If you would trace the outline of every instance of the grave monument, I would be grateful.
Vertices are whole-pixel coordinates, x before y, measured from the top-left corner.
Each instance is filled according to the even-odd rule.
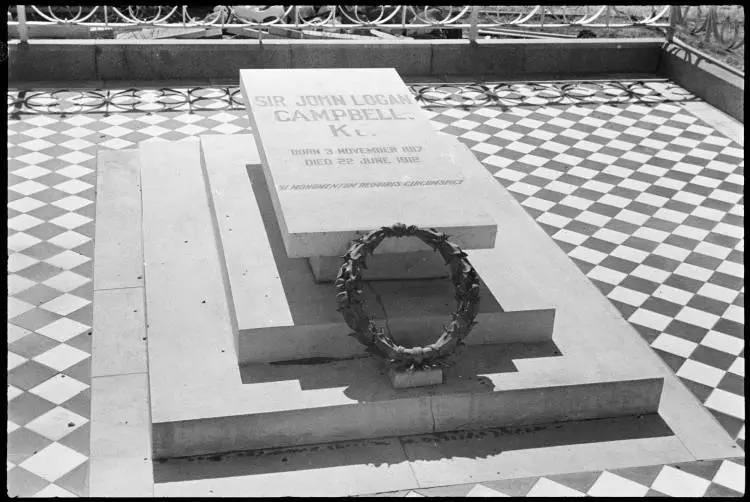
[[[480,287],[476,274],[458,245],[468,249],[493,247],[498,226],[466,189],[458,157],[441,144],[429,121],[394,70],[330,70],[242,70],[241,83],[268,188],[287,258],[307,258],[316,283],[330,280],[335,269],[337,306],[356,339],[391,361],[416,362],[420,369],[408,364],[408,371],[388,369],[395,387],[442,383],[442,371],[433,364],[431,372],[422,363],[443,359],[474,326],[479,307],[479,290],[483,288],[488,306],[480,318],[491,332],[498,331],[497,314],[501,309],[488,289]],[[466,297],[440,340],[427,345],[425,327],[434,329],[438,317],[408,314],[417,305],[430,304],[426,291],[436,288],[435,281],[411,282],[416,279],[445,277],[450,269],[456,298]],[[388,324],[379,329],[370,319],[360,298],[361,278],[391,280],[389,285],[368,286],[382,291],[376,299]],[[408,308],[405,312],[381,297],[385,294]],[[390,329],[405,331],[398,340],[414,347],[399,345]],[[437,299],[448,297],[441,282]],[[297,280],[312,285],[306,276]],[[327,294],[318,287],[318,295]],[[341,345],[333,339],[329,345]]]
[[[682,391],[663,383],[673,376],[623,318],[463,144],[435,131],[394,69],[241,70],[240,79],[253,135],[206,135],[179,141],[148,141],[116,163],[100,158],[100,169],[127,167],[138,174],[141,193],[127,195],[142,205],[142,241],[153,456],[158,458],[499,426],[526,425],[661,412],[677,428],[682,427],[674,403],[684,401]],[[465,347],[444,367],[395,372],[382,351],[365,350],[347,317],[341,294],[355,292],[367,308],[361,310],[389,334],[394,347],[425,349],[411,355],[410,363],[431,359],[426,355],[454,322]],[[346,281],[361,275],[361,289],[346,289]],[[97,277],[107,277],[106,261],[97,259]],[[671,397],[661,409],[662,386]],[[360,260],[363,244],[375,252]],[[111,190],[132,190],[121,183]]]

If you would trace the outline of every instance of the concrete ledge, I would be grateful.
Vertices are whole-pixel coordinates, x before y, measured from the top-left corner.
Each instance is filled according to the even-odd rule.
[[[71,24],[48,24],[31,22],[27,22],[28,38],[33,39],[90,39],[91,28],[87,26]],[[7,22],[7,35],[8,39],[19,39],[18,22]]]
[[[552,42],[543,40],[479,40],[475,45],[463,40],[385,40],[361,41],[267,40],[260,43],[256,40],[32,40],[25,44],[15,41],[9,41],[9,84],[19,86],[27,82],[64,81],[74,82],[120,80],[189,80],[236,79],[239,69],[264,68],[323,68],[394,67],[402,77],[427,76],[444,78],[456,75],[475,78],[480,75],[501,79],[518,79],[530,74],[546,74],[559,72],[558,78],[600,74],[604,71],[629,74],[655,74],[663,39],[578,39]]]
[[[227,462],[226,457],[214,456],[207,458],[172,459],[154,465],[156,483],[153,494],[158,497],[247,497],[249,493],[254,497],[327,497],[344,496],[396,490],[407,490],[419,486],[400,441],[394,437],[384,440],[373,440],[344,444],[340,443],[317,446],[303,449],[296,447],[283,450],[244,452]]]
[[[257,42],[249,42],[242,44],[194,43],[199,41],[171,40],[152,41],[140,40],[132,43],[110,40],[97,41],[96,50],[96,79],[105,80],[121,79],[127,75],[131,79],[145,80],[226,78],[236,76],[239,68],[287,68],[290,64],[291,51],[285,46],[270,46],[261,48]]]
[[[290,48],[291,60],[290,68],[357,68],[361,67],[376,68],[395,68],[399,74],[410,74],[431,73],[432,53],[435,45],[421,41],[354,41],[344,40],[334,43],[326,41],[291,40],[289,41],[279,41]]]
[[[283,286],[279,280],[279,271],[270,247],[256,244],[267,240],[262,217],[258,207],[249,196],[253,190],[247,170],[260,169],[258,152],[252,135],[205,135],[200,138],[201,146],[201,162],[212,214],[215,222],[216,240],[221,249],[220,256],[224,262],[227,275],[224,285],[230,299],[229,306],[238,327],[251,326],[269,326],[292,324],[292,316],[285,298]]]
[[[680,462],[694,460],[675,436],[670,435],[657,415],[649,415],[590,421],[438,434],[295,447],[168,460],[155,465],[155,496],[244,496],[250,492],[257,497],[300,496],[333,496],[365,495],[397,490],[397,486],[405,480],[394,471],[404,469],[414,481],[400,489],[421,489],[440,486],[440,493],[418,491],[424,495],[449,495],[453,484],[458,496],[464,495],[469,488],[464,484],[507,480],[506,487],[516,483],[515,478],[596,471]],[[503,489],[492,482],[489,487]],[[403,496],[405,492],[386,495]]]
[[[141,229],[140,163],[137,150],[99,150],[97,161],[97,192],[96,221],[109,221],[108,225],[97,225],[95,229],[94,263],[98,265],[94,277],[94,290],[135,287],[143,287],[143,263]]]
[[[744,146],[744,124],[734,118],[703,101],[691,101],[683,104],[684,108],[699,118],[704,122],[729,138],[738,144]]]
[[[526,45],[513,43],[499,45],[486,40],[479,41],[475,44],[471,44],[468,40],[442,41],[434,42],[431,55],[432,61],[429,75],[439,76],[462,75],[473,78],[479,73],[505,75],[522,74],[524,65]]]
[[[133,79],[117,80],[87,80],[67,81],[63,80],[45,81],[26,81],[22,82],[22,88],[35,90],[72,88],[85,89],[113,89],[120,90],[135,87],[141,89],[154,89],[188,87],[186,88],[211,86],[218,87],[238,87],[240,78],[236,75],[231,77],[202,79],[142,80]],[[535,82],[544,82],[577,81],[584,77],[572,76],[568,73],[542,73],[519,75],[503,78],[503,82],[507,83],[520,82],[524,83]],[[585,75],[585,80],[591,80],[607,82],[626,79],[641,81],[653,81],[662,82],[665,78],[652,73],[600,73]],[[408,84],[439,83],[448,83],[465,84],[471,79],[467,76],[457,75],[427,75],[402,75],[404,82]],[[496,75],[483,74],[477,76],[477,82],[496,82]],[[10,85],[11,90],[19,89],[21,85]]]
[[[246,328],[239,331],[239,363],[274,362],[318,357],[329,358],[344,358],[360,356],[365,348],[348,335],[351,331],[340,316],[333,320],[322,319],[315,323],[259,328]],[[476,318],[478,324],[466,340],[467,345],[484,345],[501,343],[524,342],[530,343],[546,341],[552,339],[555,310],[551,309],[515,312],[480,312]],[[435,308],[437,301],[425,301],[415,294],[404,297],[387,290],[381,292],[383,297],[392,299],[392,305],[401,300],[419,304],[420,311],[398,317],[390,317],[389,325],[394,328],[394,337],[403,346],[422,346],[434,342],[442,331],[442,327],[450,318],[450,306],[439,304],[444,310],[439,312]],[[443,298],[449,298],[450,290],[446,288],[441,291]],[[492,299],[488,290],[483,288],[482,297]],[[382,316],[375,310],[378,323],[382,325]],[[424,312],[425,307],[433,307],[433,312]],[[317,306],[325,304],[320,301]]]
[[[602,40],[580,39],[560,41],[531,40],[480,40],[475,45],[467,41],[433,41],[431,75],[442,75],[446,76],[461,75],[477,78],[481,75],[494,75],[504,78],[546,74],[587,76],[596,74],[621,73],[654,73],[659,59],[659,44],[651,39],[620,39]]]
[[[92,402],[92,431],[91,458],[117,458],[130,457],[140,459],[150,458],[149,423],[149,411],[146,398],[148,390],[148,377],[145,373],[93,378],[92,386],[95,398]],[[123,436],[127,436],[130,441],[121,441]]]
[[[150,444],[151,437],[148,398],[148,374],[134,374],[92,378],[91,426],[89,496],[94,497],[153,497],[153,471]]]
[[[663,48],[658,68],[658,74],[668,78],[728,115],[744,123],[744,79],[728,71],[716,64],[703,58],[699,55],[676,45],[670,45]]]
[[[92,352],[97,355],[92,359],[91,376],[95,377],[147,372],[146,355],[145,304],[143,287],[94,291],[94,333],[92,337]]]
[[[15,41],[8,42],[8,83],[18,83],[31,80],[56,81],[68,81],[97,80],[97,50],[94,41],[78,40],[48,40],[30,42],[26,44]]]
[[[223,256],[217,248],[214,222],[202,166],[199,139],[195,137],[173,142],[158,140],[140,142],[143,188],[143,237],[144,267],[148,276],[145,284],[148,327],[148,354],[152,404],[158,404],[162,382],[184,377],[186,373],[201,368],[200,375],[209,367],[212,355],[223,365],[236,366],[237,334],[236,323],[228,303],[229,292],[225,287],[226,267]],[[185,344],[189,346],[196,336],[210,340],[209,333],[215,338],[222,338],[226,343],[212,343],[212,354],[204,353],[203,363],[196,366],[183,359],[165,363],[164,357]]]
[[[89,495],[95,497],[153,497],[153,474],[151,454],[148,378],[146,359],[146,337],[141,226],[140,165],[136,150],[102,150],[98,152],[97,175],[97,219],[96,232],[94,255],[94,305],[92,347],[91,418],[89,484]]]
[[[501,426],[532,425],[555,422],[656,413],[663,383],[661,378],[561,385],[539,381],[539,388],[504,390],[493,386],[490,380],[501,378],[500,373],[477,376],[483,365],[490,364],[489,357],[480,357],[480,352],[488,353],[486,348],[471,347],[460,366],[448,370],[444,383],[426,390],[421,388],[393,389],[389,377],[376,371],[381,362],[371,358],[334,363],[323,366],[297,366],[272,377],[276,368],[264,364],[243,368],[243,378],[249,394],[254,394],[252,387],[265,387],[271,392],[273,381],[284,384],[283,373],[290,379],[292,371],[303,385],[303,390],[274,398],[285,403],[289,409],[263,410],[260,403],[254,403],[257,413],[174,422],[153,422],[154,458],[163,458],[318,443]],[[304,392],[330,393],[350,381],[344,393],[352,396],[352,404],[313,405],[306,403]],[[253,385],[248,380],[266,375],[270,381]],[[490,354],[497,360],[504,348],[496,345]]]

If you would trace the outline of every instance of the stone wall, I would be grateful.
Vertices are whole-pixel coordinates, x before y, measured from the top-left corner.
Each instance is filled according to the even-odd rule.
[[[187,81],[207,83],[218,80],[238,81],[240,68],[316,68],[395,67],[402,77],[429,77],[433,79],[456,77],[471,80],[481,78],[504,79],[544,79],[608,77],[621,74],[655,74],[659,63],[663,39],[576,39],[559,41],[539,40],[482,40],[473,44],[466,40],[352,41],[270,40],[260,42],[252,40],[32,40],[25,45],[15,40],[9,43],[9,85],[14,86],[43,83],[102,83],[110,81],[146,82],[151,81]]]

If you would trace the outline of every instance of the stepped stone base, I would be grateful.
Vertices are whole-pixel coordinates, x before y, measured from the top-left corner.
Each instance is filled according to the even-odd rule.
[[[527,293],[513,296],[516,285],[534,284],[540,293],[539,304],[556,307],[554,342],[468,347],[444,385],[395,390],[374,358],[295,361],[291,364],[237,365],[237,319],[251,311],[262,320],[267,296],[223,282],[233,262],[222,264],[214,233],[195,139],[175,144],[142,145],[143,175],[143,214],[136,208],[139,230],[117,239],[128,257],[144,248],[148,280],[145,284],[148,319],[148,345],[148,362],[142,402],[130,395],[133,406],[150,406],[143,419],[152,429],[154,459],[210,452],[205,460],[187,459],[152,464],[146,454],[127,459],[128,471],[154,476],[156,495],[342,495],[495,480],[499,477],[514,478],[740,456],[741,450],[722,427],[605,299],[488,173],[478,173],[477,196],[492,201],[494,218],[504,221],[495,250],[470,253],[470,258],[507,312],[531,306]],[[131,161],[100,162],[97,207],[106,207],[105,199],[141,201],[138,184],[118,182]],[[404,437],[411,416],[417,429],[469,428],[472,423],[520,423],[524,426],[489,436],[466,431],[461,437],[474,437],[472,445],[457,439],[454,447],[434,435]],[[97,239],[95,278],[143,282],[139,272],[133,278],[110,275],[122,254]],[[239,453],[236,463],[217,462],[216,452],[292,444],[297,454],[272,455],[265,451]],[[637,403],[651,409],[659,379],[664,381],[657,414],[632,416]],[[94,346],[94,361],[121,361],[121,353],[99,343]],[[112,303],[106,311],[131,326],[133,305]],[[101,469],[106,458],[92,459],[92,486],[112,485]],[[97,211],[97,231],[117,226],[120,215]],[[353,443],[321,444],[350,436],[376,437],[389,431],[399,436]],[[121,338],[116,322],[100,327],[95,320],[95,332]],[[566,421],[575,416],[614,416],[620,412],[623,418],[580,422]],[[92,416],[107,411],[111,401],[92,398]],[[544,426],[524,427],[546,417],[567,422]],[[234,313],[234,301],[240,298],[253,308]],[[512,285],[506,295],[500,285]]]
[[[291,336],[299,314],[322,307],[312,292],[295,298],[296,284],[284,282],[293,267],[304,266],[309,278],[313,278],[305,261],[277,260],[273,233],[263,221],[260,185],[250,180],[253,151],[247,137],[215,136],[192,140],[142,143],[143,226],[148,322],[148,350],[154,459],[239,450],[508,425],[530,424],[654,413],[658,410],[664,377],[671,374],[634,330],[517,203],[463,147],[465,176],[500,227],[494,249],[467,251],[497,306],[485,311],[486,319],[507,319],[509,330],[472,333],[466,341],[475,340],[457,356],[457,365],[444,372],[445,384],[430,387],[394,389],[381,359],[364,356],[359,344],[333,355],[316,352],[306,336],[344,347],[350,337],[299,330]],[[235,194],[211,174],[218,161],[230,179],[243,180],[250,190]],[[522,330],[550,313],[554,318],[554,342],[550,336],[551,318],[538,322],[536,337],[505,337],[514,323]],[[451,295],[445,295],[442,305],[427,303],[420,316],[434,307],[443,316],[450,311]],[[290,357],[271,359],[273,345]],[[243,365],[255,350],[264,355],[254,362]],[[231,244],[228,234],[239,236],[245,247]],[[449,281],[381,281],[408,284]],[[291,330],[287,334],[269,328]]]
[[[290,258],[286,253],[266,181],[257,157],[248,152],[252,136],[207,136],[202,138],[205,173],[210,187],[222,249],[226,264],[230,298],[237,317],[239,364],[278,361],[314,357],[348,357],[360,355],[364,348],[347,334],[351,333],[337,309],[333,284],[317,282],[306,258]],[[380,325],[388,326],[401,345],[425,345],[433,342],[440,334],[455,307],[453,285],[448,279],[383,280],[367,284],[362,295],[368,310]],[[471,344],[548,341],[552,338],[555,310],[538,300],[533,285],[516,281],[505,270],[500,279],[502,285],[490,290],[483,282],[477,325],[465,342]],[[510,311],[503,308],[498,296],[513,297],[517,307]],[[475,160],[472,169],[484,169]],[[369,259],[389,256],[377,253]]]

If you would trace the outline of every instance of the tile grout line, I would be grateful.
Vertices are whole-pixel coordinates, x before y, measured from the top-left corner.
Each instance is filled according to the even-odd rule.
[[[134,372],[130,372],[113,374],[92,376],[91,378],[101,379],[121,376],[136,375],[143,375],[147,374],[147,371],[136,371]]]
[[[145,290],[145,285],[140,285],[136,286],[125,286],[121,287],[103,288],[96,288],[93,290],[94,292],[103,291],[112,291],[127,290],[132,289],[141,288]]]
[[[410,471],[411,475],[413,479],[416,484],[416,488],[408,488],[408,490],[412,490],[422,488],[418,477],[410,459],[406,451],[402,438],[397,436],[395,439],[397,440],[405,459]]]

